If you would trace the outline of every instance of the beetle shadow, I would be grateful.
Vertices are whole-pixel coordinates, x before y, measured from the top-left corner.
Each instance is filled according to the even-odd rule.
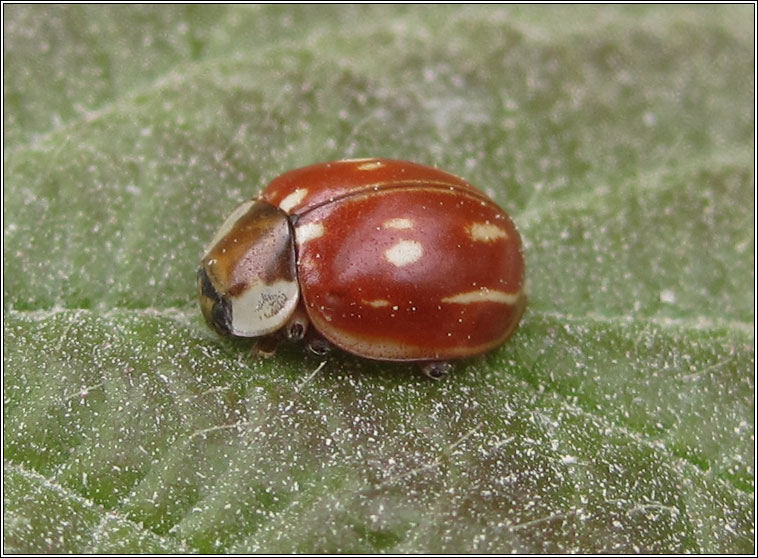
[[[470,376],[471,366],[481,365],[481,357],[475,357],[453,361],[453,367],[450,373],[439,381],[425,376],[421,369],[422,362],[412,362],[383,361],[366,359],[335,348],[323,355],[317,355],[308,350],[304,344],[282,340],[271,354],[261,353],[258,349],[258,339],[213,336],[209,335],[216,349],[228,358],[236,361],[248,370],[246,381],[258,381],[265,384],[283,381],[296,386],[304,382],[311,382],[318,378],[323,381],[362,383],[367,382],[389,388],[399,385],[441,385],[453,381],[457,382]]]
[[[438,386],[451,382],[458,382],[467,378],[472,379],[472,371],[485,362],[482,355],[452,361],[452,370],[441,379],[434,379],[427,376],[422,372],[422,362],[383,361],[366,359],[335,348],[325,355],[317,355],[312,353],[301,344],[283,343],[272,358],[277,360],[287,372],[287,377],[294,382],[312,381],[317,376],[323,379],[331,378],[336,382],[350,381],[363,383],[368,382],[388,388],[400,385]]]

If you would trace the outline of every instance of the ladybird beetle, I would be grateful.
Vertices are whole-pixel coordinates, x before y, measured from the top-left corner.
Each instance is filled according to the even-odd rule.
[[[520,235],[508,215],[491,199],[463,179],[431,167],[403,161],[370,158],[326,162],[290,171],[274,179],[257,198],[244,202],[226,219],[203,257],[198,274],[200,305],[207,323],[221,334],[243,337],[259,337],[259,351],[272,353],[279,338],[305,340],[310,350],[320,354],[334,346],[364,358],[391,361],[419,361],[425,374],[438,379],[450,369],[450,360],[487,352],[504,342],[516,329],[525,307],[524,264]]]

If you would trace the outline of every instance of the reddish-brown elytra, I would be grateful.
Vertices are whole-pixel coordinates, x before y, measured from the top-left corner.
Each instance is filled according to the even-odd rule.
[[[244,337],[281,336],[297,340],[307,337],[310,349],[321,354],[331,344],[356,355],[375,360],[420,361],[424,372],[436,379],[449,369],[448,361],[487,352],[504,342],[515,331],[525,307],[524,264],[520,235],[508,215],[486,195],[460,178],[437,169],[408,162],[384,159],[352,159],[318,164],[290,171],[273,180],[257,199],[242,203],[222,225],[202,260],[198,276],[201,309],[208,323],[221,333]]]

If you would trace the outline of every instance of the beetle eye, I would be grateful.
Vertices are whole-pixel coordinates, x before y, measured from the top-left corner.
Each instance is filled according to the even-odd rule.
[[[213,305],[212,312],[212,324],[216,329],[225,334],[230,334],[231,318],[231,307],[225,299],[220,299]]]

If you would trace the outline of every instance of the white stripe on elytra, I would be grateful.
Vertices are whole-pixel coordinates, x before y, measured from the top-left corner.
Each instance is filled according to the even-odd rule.
[[[489,222],[476,222],[468,226],[466,230],[470,238],[475,241],[490,243],[500,239],[507,239],[508,235],[505,230]]]
[[[493,302],[512,305],[518,302],[522,295],[521,291],[513,293],[509,293],[493,289],[483,288],[475,290],[463,292],[440,299],[443,303],[466,304],[485,302]]]
[[[380,308],[389,306],[390,302],[385,299],[379,299],[367,300],[363,299],[361,302],[364,304],[374,308]]]
[[[384,163],[381,161],[368,161],[358,165],[356,168],[358,170],[365,171],[369,171],[378,169],[384,166]]]

